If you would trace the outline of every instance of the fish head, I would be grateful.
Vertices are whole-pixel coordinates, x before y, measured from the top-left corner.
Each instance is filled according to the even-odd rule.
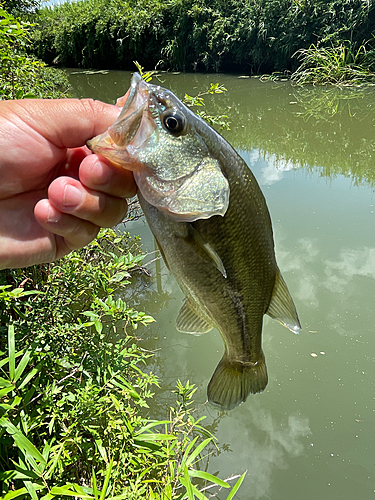
[[[118,100],[118,104],[123,105],[120,115],[115,122],[105,133],[91,139],[87,144],[92,151],[105,157],[115,164],[134,171],[134,176],[140,192],[145,200],[177,221],[191,222],[195,220],[208,218],[214,215],[224,216],[229,204],[229,184],[221,169],[219,161],[211,152],[210,143],[200,131],[203,126],[210,127],[181,102],[172,92],[157,85],[147,83],[135,72],[129,90],[126,95]],[[213,134],[217,133],[211,129]]]

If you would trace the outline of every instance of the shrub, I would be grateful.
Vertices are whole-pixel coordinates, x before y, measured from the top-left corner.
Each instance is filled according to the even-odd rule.
[[[13,99],[27,97],[59,97],[66,93],[68,86],[68,79],[64,72],[53,68],[48,68],[45,63],[33,57],[27,55],[26,51],[29,44],[29,34],[32,24],[20,20],[15,18],[0,6],[0,58],[1,62],[0,73],[0,99]]]
[[[119,236],[112,230],[106,230],[86,248],[75,252],[55,264],[1,272],[0,303],[0,465],[1,496],[5,500],[21,497],[48,500],[65,496],[90,499],[107,498],[141,498],[180,499],[184,496],[206,498],[197,485],[207,482],[229,489],[229,484],[210,474],[200,470],[202,451],[214,442],[214,437],[200,424],[204,417],[195,420],[192,399],[195,390],[192,384],[178,382],[176,392],[178,400],[164,421],[154,421],[149,414],[148,402],[158,381],[145,367],[150,354],[137,345],[133,330],[141,323],[146,325],[153,321],[151,317],[130,307],[123,299],[123,289],[129,282],[131,268],[141,265],[143,257],[139,252],[129,253],[127,236]],[[241,475],[232,490],[233,496],[243,479]]]

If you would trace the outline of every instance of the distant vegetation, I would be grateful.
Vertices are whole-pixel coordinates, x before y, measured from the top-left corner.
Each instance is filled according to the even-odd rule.
[[[30,23],[14,17],[10,12],[17,13],[13,5],[8,6],[9,12],[4,9],[0,3],[0,99],[13,99],[25,97],[34,97],[55,98],[65,96],[69,85],[67,76],[64,71],[49,67],[42,61],[27,53],[27,50],[30,46],[30,29],[34,26]],[[25,6],[21,1],[19,4]]]
[[[354,63],[373,71],[375,42],[372,34],[375,27],[375,10],[372,3],[365,0],[127,0],[84,0],[39,10],[37,21],[39,25],[34,34],[36,55],[47,62],[74,67],[133,69],[133,60],[140,60],[145,67],[185,71],[238,71],[250,74],[271,73],[275,71],[295,71],[308,55],[305,51],[310,47],[313,52],[327,50],[328,60],[344,56],[344,64],[350,66]],[[310,58],[305,65],[304,70],[321,61],[314,61]]]

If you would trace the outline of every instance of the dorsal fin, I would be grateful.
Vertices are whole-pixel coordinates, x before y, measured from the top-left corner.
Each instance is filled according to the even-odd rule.
[[[176,326],[177,330],[183,333],[189,333],[194,335],[198,335],[206,333],[210,331],[213,327],[193,309],[189,300],[186,298],[179,312],[176,322]]]
[[[275,319],[285,326],[294,333],[300,333],[301,327],[294,303],[284,280],[278,269],[277,271],[276,278],[272,296],[270,304],[266,312],[271,318]]]

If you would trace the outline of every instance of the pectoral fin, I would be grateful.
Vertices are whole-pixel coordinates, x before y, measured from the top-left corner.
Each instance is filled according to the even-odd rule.
[[[183,333],[189,333],[194,335],[198,335],[206,333],[210,331],[214,327],[207,322],[207,321],[197,314],[197,312],[193,309],[189,300],[185,298],[185,301],[182,306],[176,321],[177,330]]]
[[[227,278],[227,273],[224,265],[220,257],[213,247],[207,242],[204,239],[193,225],[189,224],[188,226],[189,230],[188,235],[184,238],[189,244],[193,246],[198,255],[199,255],[210,264],[213,264],[216,268],[221,273],[224,278]]]
[[[281,275],[279,269],[277,273],[271,301],[269,306],[266,312],[271,318],[275,319],[285,326],[294,333],[300,333],[301,327],[294,303],[284,280]]]

